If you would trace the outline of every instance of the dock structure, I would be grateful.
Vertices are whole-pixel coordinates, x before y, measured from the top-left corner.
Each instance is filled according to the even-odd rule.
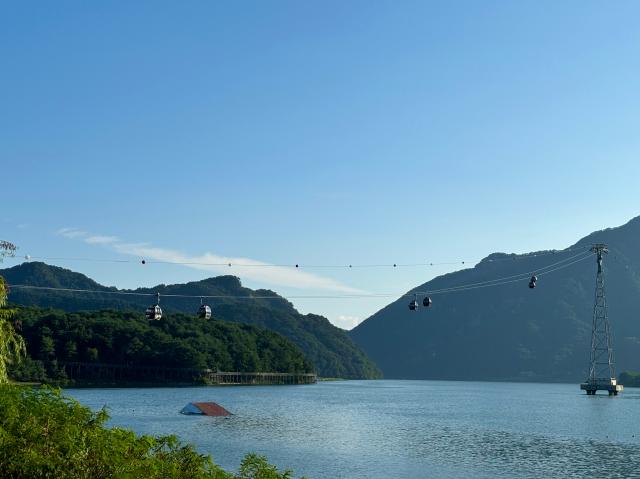
[[[597,255],[597,269],[593,316],[589,375],[586,381],[580,385],[581,390],[586,391],[587,395],[595,395],[598,390],[607,391],[609,395],[617,396],[619,392],[623,392],[623,385],[618,384],[615,375],[611,334],[611,330],[608,318],[604,278],[603,255],[609,253],[606,244],[595,244],[590,250]]]
[[[287,373],[265,372],[216,372],[212,371],[207,374],[208,384],[227,385],[282,385],[305,384],[312,384],[317,382],[317,375],[312,373]]]
[[[69,379],[82,380],[97,382],[183,383],[201,383],[213,385],[284,385],[313,384],[317,382],[317,375],[313,373],[248,372],[223,372],[210,369],[182,368],[177,368],[153,366],[141,366],[122,364],[94,363],[86,362],[61,362],[57,363],[63,367]]]

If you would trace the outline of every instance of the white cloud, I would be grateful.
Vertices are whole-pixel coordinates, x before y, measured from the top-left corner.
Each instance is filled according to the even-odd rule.
[[[56,234],[71,239],[79,239],[89,244],[107,246],[119,253],[137,257],[141,259],[172,263],[179,263],[186,267],[198,270],[210,271],[216,273],[231,274],[268,285],[282,286],[300,289],[311,289],[349,294],[362,294],[367,292],[343,284],[333,279],[304,271],[299,268],[282,266],[273,266],[267,263],[249,258],[237,257],[226,257],[207,252],[200,255],[190,255],[176,250],[156,247],[148,243],[127,243],[114,236],[92,234],[76,228],[61,228]]]
[[[84,239],[85,242],[89,244],[110,244],[118,242],[119,238],[115,236],[92,235]]]
[[[76,228],[60,228],[56,233],[56,234],[70,239],[74,239],[83,237],[87,236],[88,233],[84,231],[80,230]]]
[[[357,316],[343,315],[339,315],[334,322],[335,325],[344,329],[350,330],[359,324],[363,319]]]
[[[354,294],[360,294],[364,291],[347,286],[333,279],[306,272],[294,267],[272,266],[267,263],[247,258],[235,257],[225,257],[210,253],[206,253],[196,256],[187,255],[175,250],[154,247],[148,244],[138,244],[116,243],[111,246],[118,252],[142,258],[175,263],[181,263],[190,268],[227,274],[231,272],[241,277],[264,283],[301,289],[315,289]]]

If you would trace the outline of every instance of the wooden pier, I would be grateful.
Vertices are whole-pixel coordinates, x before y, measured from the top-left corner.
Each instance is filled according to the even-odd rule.
[[[119,364],[76,362],[59,362],[58,364],[63,367],[69,379],[102,383],[111,382],[116,383],[120,382],[161,383],[190,383],[218,385],[288,385],[313,384],[317,382],[317,375],[313,373],[246,372],[225,372],[208,369],[159,367],[155,366],[139,366]]]
[[[312,373],[288,373],[266,372],[214,372],[212,371],[206,374],[207,383],[211,384],[226,385],[245,385],[278,384],[282,385],[301,384],[312,384],[317,382],[317,375]]]

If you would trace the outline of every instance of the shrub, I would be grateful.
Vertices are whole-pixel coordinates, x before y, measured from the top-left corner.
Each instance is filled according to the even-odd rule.
[[[58,389],[45,388],[32,388],[0,384],[0,469],[2,477],[19,479],[26,478],[56,478],[91,479],[111,478],[214,479],[287,479],[291,477],[290,471],[280,472],[262,457],[251,454],[245,457],[238,475],[227,472],[214,464],[210,456],[200,454],[190,445],[182,445],[175,436],[139,436],[126,429],[104,427],[109,415],[103,410],[94,412],[70,398],[64,397]]]

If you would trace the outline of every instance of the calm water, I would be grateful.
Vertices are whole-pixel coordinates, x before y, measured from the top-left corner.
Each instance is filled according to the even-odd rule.
[[[306,386],[67,390],[68,394],[94,409],[107,405],[112,417],[111,424],[129,427],[140,433],[157,434],[177,434],[182,440],[195,444],[199,451],[211,454],[225,469],[236,470],[245,453],[253,451],[266,455],[272,463],[293,469],[296,477],[305,474],[311,479],[330,478],[400,478],[587,477],[640,477],[640,389],[627,388],[619,397],[598,396],[588,397],[572,384],[531,384],[385,380],[332,382]],[[235,414],[231,419],[180,415],[178,411],[189,401],[215,401]]]

